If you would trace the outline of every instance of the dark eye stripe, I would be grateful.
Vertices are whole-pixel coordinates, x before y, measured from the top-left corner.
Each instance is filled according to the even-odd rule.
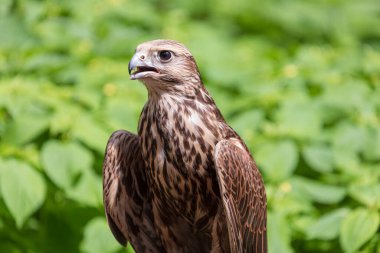
[[[164,50],[159,52],[159,56],[161,60],[166,61],[170,60],[172,56],[172,53],[170,51]]]

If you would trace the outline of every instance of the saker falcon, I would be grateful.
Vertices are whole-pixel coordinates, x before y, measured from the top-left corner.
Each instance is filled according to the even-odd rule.
[[[251,252],[262,253],[267,252],[266,210],[267,206],[264,185],[259,171],[245,144],[235,131],[227,124],[202,82],[195,60],[187,48],[178,42],[170,40],[153,40],[139,45],[129,64],[131,79],[141,81],[148,89],[148,99],[142,111],[139,122],[137,135],[121,129],[113,133],[108,142],[103,167],[103,191],[106,216],[111,230],[116,239],[124,246],[129,241],[136,252],[166,252],[170,253],[191,252],[229,252],[236,253]]]

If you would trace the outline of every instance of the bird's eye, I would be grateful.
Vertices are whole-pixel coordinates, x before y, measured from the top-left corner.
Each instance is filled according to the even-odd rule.
[[[159,56],[162,61],[167,61],[171,59],[172,55],[172,53],[170,51],[164,50],[159,52]]]

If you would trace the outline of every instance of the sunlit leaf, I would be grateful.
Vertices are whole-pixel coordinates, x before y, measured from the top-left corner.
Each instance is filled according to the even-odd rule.
[[[361,151],[364,147],[365,133],[362,129],[357,127],[353,125],[345,124],[341,124],[335,129],[335,133],[333,136],[333,145],[338,148],[350,150],[357,152]]]
[[[122,128],[125,129],[132,131],[136,131],[139,113],[135,113],[130,107],[124,100],[125,99],[116,98],[114,99],[110,99],[107,103],[104,109],[110,123],[118,129]]]
[[[279,213],[268,213],[268,245],[269,253],[275,253],[279,252],[290,253],[294,252],[290,244],[291,239],[289,226],[285,226],[286,222],[285,216],[284,218],[283,215]]]
[[[354,185],[349,188],[349,194],[355,199],[363,204],[368,206],[369,207],[376,207],[376,206],[380,208],[380,184],[370,184],[366,185]]]
[[[83,252],[90,253],[110,253],[118,251],[121,247],[113,236],[109,228],[105,218],[95,218],[89,222],[86,226],[84,230],[84,237],[81,243],[80,247]]]
[[[325,184],[317,181],[301,177],[295,177],[290,180],[294,189],[293,190],[298,192],[304,194],[305,197],[310,198],[314,201],[325,204],[331,204],[338,203],[344,198],[346,194],[346,190],[342,187]]]
[[[344,219],[341,226],[340,233],[340,242],[344,251],[348,253],[355,252],[365,243],[371,238],[378,229],[380,218],[378,212],[365,209],[356,209],[347,215]]]
[[[311,139],[316,137],[321,131],[321,126],[322,122],[320,118],[318,109],[308,103],[301,102],[297,103],[294,103],[290,100],[283,104],[283,105],[277,113],[276,116],[279,127],[284,133],[296,138],[307,138]]]
[[[263,173],[267,175],[271,180],[278,181],[284,180],[292,174],[298,162],[298,152],[297,148],[293,142],[289,141],[284,141],[282,142],[265,144],[265,145],[259,148],[255,155],[258,162],[261,166]]]
[[[62,143],[55,140],[51,140],[43,145],[41,156],[41,159],[44,169],[51,180],[58,186],[64,189],[70,189],[74,184],[77,178],[85,171],[91,168],[93,160],[91,153],[78,143]]]
[[[342,147],[343,148],[334,148],[333,151],[333,157],[334,165],[345,173],[348,173],[358,171],[360,168],[360,160],[358,155],[356,152],[349,149],[346,149]]]
[[[0,189],[5,203],[11,214],[15,220],[18,228],[21,228],[24,223],[43,203],[45,199],[46,191],[45,181],[42,176],[27,164],[16,160],[6,160],[0,166],[2,167],[0,177]]]
[[[73,135],[81,141],[90,147],[102,154],[104,153],[105,148],[108,139],[111,134],[107,132],[104,128],[102,128],[98,122],[93,119],[89,117],[84,116],[79,118],[73,128]]]
[[[308,228],[306,232],[307,236],[309,239],[313,239],[330,240],[337,238],[339,234],[341,222],[348,213],[349,209],[345,208],[341,208],[331,212],[330,212],[326,214],[321,217],[313,224]]]
[[[317,171],[322,172],[328,172],[332,171],[333,167],[333,157],[332,150],[327,147],[314,145],[316,146],[311,146],[305,147],[303,151],[303,155],[306,161],[310,166],[312,168]]]
[[[102,187],[101,189],[102,182],[101,178],[93,173],[91,170],[86,170],[81,176],[75,187],[71,188],[67,192],[68,197],[74,200],[83,205],[95,206],[96,207],[102,205],[103,201],[102,196]]]
[[[375,161],[376,159],[380,159],[380,128],[376,129],[371,129],[367,131],[367,135],[365,139],[365,143],[366,142],[364,147],[363,154],[367,160]]]
[[[73,126],[75,123],[76,119],[80,113],[80,110],[76,107],[62,103],[62,105],[58,106],[56,109],[55,113],[52,115],[50,123],[50,131],[54,134],[63,133],[70,130]]]
[[[35,138],[48,128],[49,123],[48,118],[42,117],[22,115],[14,120],[13,122],[9,124],[5,131],[3,135],[3,140],[10,143],[17,144],[23,144],[29,142]]]
[[[257,130],[260,126],[260,124],[262,124],[264,117],[263,112],[259,110],[253,110],[240,114],[236,117],[233,118],[230,122],[232,126],[240,135],[248,137],[252,132]]]

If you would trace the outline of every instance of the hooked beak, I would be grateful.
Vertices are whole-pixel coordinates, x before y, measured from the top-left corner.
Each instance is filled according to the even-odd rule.
[[[132,57],[132,58],[130,62],[129,63],[128,68],[131,80],[134,80],[148,77],[149,75],[150,74],[155,73],[159,73],[157,69],[156,68],[152,66],[151,62],[146,59],[137,53]]]

